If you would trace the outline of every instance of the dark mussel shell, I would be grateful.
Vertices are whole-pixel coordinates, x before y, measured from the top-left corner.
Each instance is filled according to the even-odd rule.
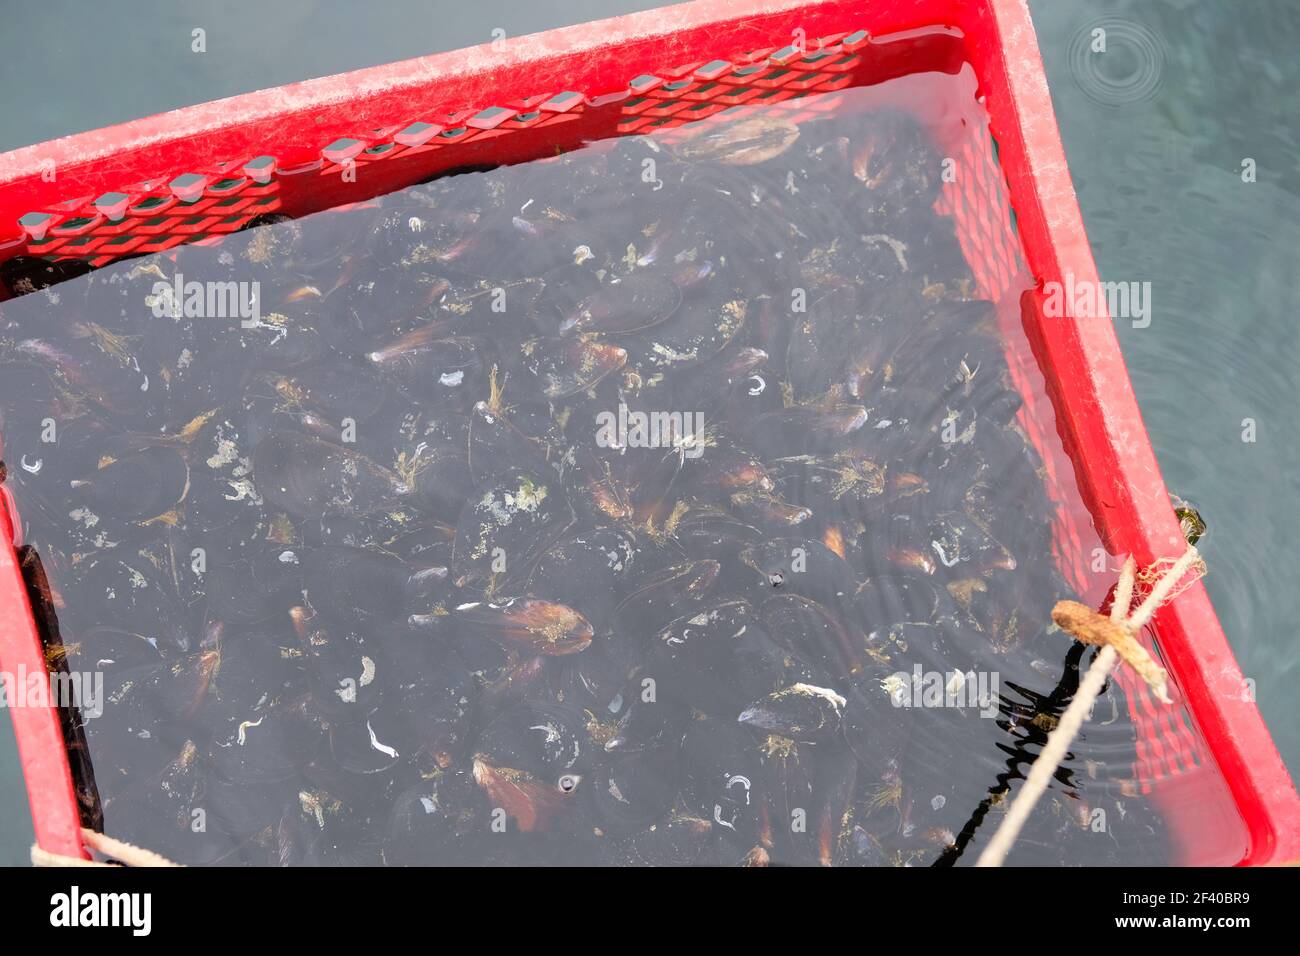
[[[96,620],[85,625],[105,623],[143,635],[163,649],[187,651],[199,642],[198,628],[184,612],[172,580],[163,563],[161,548],[120,552],[116,549],[89,556],[78,565],[72,578],[74,586],[102,596],[104,602]],[[74,613],[65,622],[74,626],[83,626]]]
[[[160,517],[175,508],[189,492],[190,477],[189,466],[176,449],[160,446],[127,453],[120,457],[104,456],[97,470],[71,483],[75,498],[79,498],[89,510],[135,521],[145,521]]]
[[[693,299],[683,303],[670,319],[643,332],[620,340],[626,347],[626,362],[643,382],[660,375],[697,365],[717,355],[739,334],[744,325],[748,309],[745,298],[732,298],[721,301]]]
[[[860,405],[839,405],[826,407],[797,406],[762,414],[753,419],[747,431],[750,446],[766,459],[804,454],[826,454],[839,449],[846,438],[864,427],[868,420],[868,410]]]
[[[512,468],[530,467],[537,471],[547,465],[550,446],[546,440],[527,433],[514,421],[513,414],[509,417],[486,402],[477,402],[469,415],[468,430],[463,443],[470,476],[474,482],[485,482]],[[468,491],[460,499],[468,496]]]
[[[690,711],[684,705],[689,699],[689,688],[670,671],[653,662],[643,671],[638,671],[629,678],[611,705],[618,715],[613,732],[604,739],[603,747],[606,753],[625,754],[664,749],[676,750],[691,719]]]
[[[603,832],[616,834],[632,832],[643,828],[666,816],[675,801],[679,786],[680,761],[675,746],[613,756],[597,767],[592,775],[588,791]]]
[[[702,712],[734,717],[750,701],[790,682],[814,678],[815,669],[770,635],[753,607],[745,601],[713,602],[668,624],[655,636],[650,650],[651,672],[659,675],[658,688]]]
[[[575,335],[594,332],[608,334],[634,332],[654,326],[667,320],[675,313],[682,300],[681,291],[670,278],[652,273],[635,273],[629,276],[612,279],[601,288],[576,304],[574,310],[559,323],[559,335]]]
[[[707,865],[713,861],[715,826],[709,819],[675,811],[666,819],[623,839],[610,841],[608,855],[611,862],[620,865],[643,866],[676,866]]]
[[[269,434],[258,444],[254,454],[254,476],[259,492],[270,505],[295,517],[305,517],[327,513],[367,514],[393,507],[413,489],[399,476],[358,453],[320,439],[291,432]]]
[[[864,664],[866,652],[861,632],[839,613],[813,600],[794,594],[778,594],[767,599],[760,607],[762,618],[770,633],[785,646],[816,665],[833,678],[844,677],[860,671]]]
[[[356,632],[337,630],[330,626],[311,608],[296,607],[289,613],[303,647],[313,702],[321,714],[328,718],[341,721],[362,719],[373,713],[378,707],[384,691],[388,664],[373,641]]]
[[[521,470],[512,470],[497,477],[490,483],[480,487],[464,505],[458,520],[452,559],[453,582],[459,587],[471,583],[486,583],[497,577],[523,581],[537,558],[572,524],[573,516],[558,480]]]
[[[627,630],[631,635],[652,633],[655,629],[698,605],[707,595],[717,580],[721,565],[717,561],[705,559],[648,571],[635,577],[629,584],[629,591],[616,609],[616,626]]]
[[[591,745],[584,722],[576,712],[547,705],[524,703],[502,714],[485,730],[473,760],[474,779],[493,806],[502,809],[520,832],[543,831],[551,827],[558,816],[575,807],[591,760]]]
[[[852,601],[857,592],[858,584],[856,573],[844,558],[819,541],[800,538],[777,538],[749,545],[739,555],[740,561],[755,573],[755,584],[771,591],[799,594],[830,607],[842,606]]]
[[[312,754],[323,733],[322,725],[296,704],[260,701],[253,706],[231,706],[213,722],[214,734],[209,744],[208,755],[215,774],[235,788],[241,787],[255,793],[260,784],[287,780]]]
[[[627,360],[627,352],[623,347],[580,336],[556,340],[529,340],[521,346],[520,366],[522,374],[517,378],[528,381],[536,394],[547,399],[560,399],[590,388],[623,366]]]
[[[398,658],[412,665],[394,677],[395,709],[402,716],[404,725],[398,736],[399,747],[405,751],[426,753],[438,768],[445,770],[463,756],[478,699],[478,687],[465,663],[454,650],[432,646],[422,634],[410,634],[403,639]]]
[[[396,556],[375,550],[366,550],[344,546],[330,546],[308,550],[302,557],[303,588],[307,599],[316,610],[342,620],[349,620],[373,630],[403,620],[410,573],[408,567]]]
[[[340,768],[351,773],[365,775],[383,774],[395,767],[404,755],[398,747],[403,727],[403,718],[391,708],[381,707],[370,714],[356,720],[331,723],[329,730],[329,747],[331,755]]]
[[[593,530],[558,541],[543,555],[533,572],[528,585],[530,593],[558,600],[576,609],[588,620],[595,632],[604,633],[611,625],[615,602],[615,584],[627,574],[635,558],[636,546],[630,535],[615,529],[606,528]]]
[[[867,115],[860,133],[851,140],[853,176],[862,184],[863,191],[857,205],[866,222],[892,219],[911,211],[927,211],[937,196],[941,183],[941,159],[915,119],[903,112],[881,111]]]
[[[683,739],[684,793],[691,811],[712,822],[723,839],[741,848],[754,847],[763,827],[765,795],[761,760],[757,744],[751,734],[733,722],[711,718],[694,721]]]
[[[383,858],[388,865],[404,866],[437,865],[473,865],[481,860],[480,842],[490,831],[472,779],[467,772],[457,770],[410,786],[396,796],[389,814]]]
[[[799,742],[819,743],[835,739],[841,732],[844,714],[848,704],[847,699],[832,689],[805,683],[796,683],[772,693],[746,707],[738,717],[738,722],[756,731],[773,734]]]
[[[246,624],[273,619],[283,621],[291,608],[302,600],[301,550],[291,547],[271,544],[254,550],[233,560],[210,561],[196,584],[197,596],[207,617],[239,624]]]

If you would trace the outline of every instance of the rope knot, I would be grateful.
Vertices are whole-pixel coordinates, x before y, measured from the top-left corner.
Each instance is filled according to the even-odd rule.
[[[1052,618],[1057,626],[1084,644],[1110,646],[1144,680],[1155,696],[1165,704],[1174,703],[1167,693],[1168,673],[1137,640],[1136,636],[1161,606],[1171,600],[1206,573],[1205,563],[1194,546],[1190,546],[1178,560],[1159,559],[1138,576],[1133,557],[1126,558],[1108,617],[1077,601],[1060,601],[1053,607]],[[1139,579],[1148,591],[1138,609],[1130,611],[1134,589]],[[1189,570],[1193,573],[1184,580]]]
[[[1001,866],[1036,802],[1046,789],[1087,717],[1118,657],[1130,664],[1162,702],[1172,704],[1167,692],[1168,676],[1135,637],[1163,604],[1175,597],[1205,574],[1205,565],[1196,548],[1190,545],[1180,559],[1158,559],[1139,576],[1133,557],[1125,559],[1108,617],[1077,601],[1058,601],[1051,615],[1057,626],[1085,644],[1100,645],[1102,649],[1080,682],[1078,690],[1031,767],[1022,790],[1013,801],[994,836],[977,861],[977,866]],[[1139,580],[1147,591],[1138,607],[1132,610],[1134,590]]]

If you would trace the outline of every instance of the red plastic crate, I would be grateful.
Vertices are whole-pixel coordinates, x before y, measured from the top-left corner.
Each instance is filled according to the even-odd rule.
[[[908,72],[919,51],[940,62],[952,47],[975,68],[997,152],[957,154],[963,188],[948,201],[964,250],[984,294],[1007,288],[1022,249],[1038,285],[1004,321],[1023,325],[1030,351],[1009,356],[1028,403],[1048,400],[1069,460],[1048,456],[1051,483],[1076,483],[1088,512],[1063,514],[1056,536],[1062,571],[1081,587],[1079,544],[1094,526],[1113,556],[1132,552],[1140,563],[1183,551],[1184,542],[1139,413],[1109,317],[1045,317],[1041,290],[1044,282],[1098,281],[1069,176],[1025,0],[705,0],[229,98],[0,155],[0,263],[19,255],[84,261],[90,266],[235,231],[267,213],[300,215],[370,198],[458,167],[522,161],[603,137],[663,130],[728,110],[783,103],[796,121],[811,104],[799,98]],[[1199,582],[1156,616],[1159,650],[1248,832],[1245,865],[1300,859],[1300,800],[1255,705],[1242,694],[1243,679],[1203,587]],[[1206,862],[1205,838],[1221,825],[1216,808],[1180,794],[1177,775],[1195,756],[1191,729],[1136,689],[1130,693],[1139,734],[1137,778],[1153,787],[1188,863]],[[12,709],[38,843],[52,852],[79,855],[78,815],[57,712],[49,708]],[[44,658],[12,546],[0,547],[0,667],[40,673]],[[0,484],[0,534],[20,527],[9,490]],[[1046,395],[1032,395],[1030,371],[1046,379]],[[1044,449],[1051,436],[1030,435]]]

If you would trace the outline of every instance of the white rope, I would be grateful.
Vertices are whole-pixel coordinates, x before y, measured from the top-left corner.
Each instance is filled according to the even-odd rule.
[[[996,867],[1002,865],[1038,800],[1046,790],[1089,714],[1119,656],[1115,644],[1106,643],[1090,666],[1070,704],[1049,736],[1044,747],[994,835],[976,862],[976,867]],[[1113,600],[1109,620],[1130,638],[1149,622],[1163,602],[1167,600],[1187,571],[1195,566],[1203,570],[1196,547],[1190,547],[1156,582],[1137,610],[1126,618],[1125,613],[1130,607],[1136,579],[1136,565],[1131,555],[1125,561]],[[1166,700],[1162,676],[1156,694]]]
[[[86,848],[118,861],[111,863],[52,853],[33,844],[30,851],[31,861],[35,867],[97,867],[117,865],[136,867],[178,867],[179,865],[154,852],[107,836],[84,827],[81,831],[82,841]]]

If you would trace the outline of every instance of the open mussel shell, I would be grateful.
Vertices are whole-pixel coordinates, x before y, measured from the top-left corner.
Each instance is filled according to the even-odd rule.
[[[430,627],[463,640],[486,639],[536,655],[557,656],[581,652],[591,644],[593,633],[592,625],[575,609],[556,602],[532,598],[510,598],[497,603],[475,602],[459,605],[443,615],[414,616],[413,623],[420,627]]]

